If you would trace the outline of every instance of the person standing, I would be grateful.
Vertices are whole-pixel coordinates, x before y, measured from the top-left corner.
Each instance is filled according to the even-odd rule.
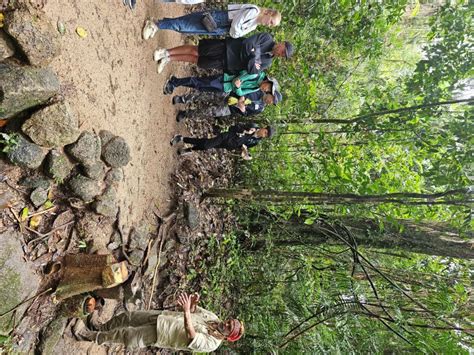
[[[231,342],[237,341],[244,334],[244,326],[242,322],[236,319],[229,319],[222,322],[214,313],[197,306],[199,299],[199,294],[190,295],[183,293],[178,298],[177,304],[182,308],[182,312],[168,311],[146,311],[124,312],[114,317],[106,323],[98,327],[88,326],[81,320],[77,321],[73,329],[73,334],[78,340],[91,341],[100,344],[122,344],[129,348],[141,348],[152,346],[179,351],[211,352],[216,350],[224,340]]]
[[[188,62],[197,64],[200,67],[206,69],[219,69],[230,74],[237,73],[245,69],[249,74],[254,74],[269,68],[271,65],[274,57],[279,57],[290,58],[293,54],[293,45],[288,41],[276,43],[271,34],[263,32],[251,36],[246,38],[206,39],[200,40],[198,46],[188,45],[183,45],[169,49],[159,48],[154,52],[154,60],[158,62],[158,74],[163,71],[167,63],[174,61]]]
[[[278,26],[281,21],[281,14],[277,10],[266,8],[261,8],[255,5],[249,4],[229,4],[226,10],[215,10],[195,12],[176,18],[165,18],[157,21],[147,20],[142,31],[142,35],[145,40],[152,38],[158,30],[171,30],[186,34],[216,36],[224,36],[229,35],[233,38],[237,38],[242,37],[256,29],[258,25],[273,27]],[[210,29],[208,25],[204,21],[206,16],[210,16],[214,22],[214,28]]]
[[[249,153],[248,149],[258,144],[262,139],[271,137],[274,135],[275,131],[273,127],[269,126],[261,128],[254,123],[249,123],[245,124],[238,124],[230,127],[227,132],[221,133],[212,138],[202,138],[184,137],[176,134],[170,142],[171,146],[183,143],[191,145],[191,148],[180,149],[178,152],[179,155],[186,155],[194,151],[214,149],[239,150],[241,151],[241,155],[244,160],[251,160],[252,158]]]

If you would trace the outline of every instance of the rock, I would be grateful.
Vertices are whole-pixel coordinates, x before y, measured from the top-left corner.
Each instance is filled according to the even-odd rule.
[[[118,249],[120,247],[120,243],[116,242],[112,242],[107,245],[107,249],[111,251]]]
[[[100,195],[101,191],[101,186],[98,181],[93,180],[86,177],[80,174],[76,174],[69,182],[69,186],[71,190],[74,194],[85,202],[89,202],[93,200],[96,196]]]
[[[45,102],[50,98],[58,93],[60,86],[57,76],[49,68],[42,68],[22,67],[12,63],[0,62],[0,94],[0,117],[5,118],[9,118],[26,109],[36,106]]]
[[[112,185],[117,184],[123,181],[124,179],[124,173],[122,168],[113,168],[108,171],[106,175],[105,182],[108,185]]]
[[[189,227],[193,230],[197,228],[199,226],[200,222],[200,216],[198,208],[193,204],[191,203],[185,203],[184,206],[184,215],[186,219],[186,221]]]
[[[15,51],[13,43],[11,39],[5,32],[0,29],[0,61],[1,61],[14,55]]]
[[[5,31],[13,37],[22,51],[26,56],[30,64],[36,66],[45,66],[51,62],[60,52],[60,37],[56,29],[48,20],[43,12],[34,11],[30,8],[24,8],[11,12],[5,13],[5,23],[4,25]]]
[[[98,136],[90,132],[85,131],[81,134],[76,142],[72,144],[67,147],[67,152],[76,160],[84,165],[92,165],[100,159],[101,149],[101,144],[100,140]]]
[[[138,228],[134,228],[130,231],[129,238],[129,248],[132,249],[137,249],[144,250],[147,248],[149,239],[148,237],[148,233],[146,229],[145,224],[142,225],[142,226]]]
[[[20,233],[8,231],[0,234],[0,288],[3,292],[0,292],[0,314],[4,313],[22,302],[26,299],[35,295],[41,279],[35,273],[32,264],[28,263],[23,260],[24,253],[20,241],[23,237]],[[11,328],[12,324],[10,316],[0,318],[0,335],[7,336]],[[15,314],[16,320],[12,323],[17,324],[19,320],[30,303],[27,303],[20,307]]]
[[[22,126],[22,131],[31,138],[32,141],[39,145],[50,148],[55,147],[61,147],[76,141],[80,133],[78,126],[78,120],[76,116],[71,110],[69,104],[61,102],[46,107],[33,114]]]
[[[33,204],[36,208],[38,208],[44,204],[48,199],[48,190],[40,187],[39,187],[35,189],[34,189],[30,195],[30,199]]]
[[[58,183],[62,183],[69,175],[73,167],[66,155],[56,150],[51,150],[48,155],[46,159],[45,168],[46,174],[52,178]]]
[[[170,253],[175,250],[176,245],[176,241],[173,239],[168,239],[165,243],[163,247],[163,251],[167,251],[165,252]]]
[[[75,228],[77,231],[77,238],[84,240],[93,240],[94,247],[99,250],[100,249],[106,249],[109,243],[110,237],[114,231],[113,224],[108,221],[104,222],[104,217],[98,215],[91,211],[86,211],[82,217],[78,219]]]
[[[10,150],[7,154],[8,159],[14,164],[24,168],[36,169],[41,165],[45,157],[46,153],[41,147],[35,144],[30,142],[22,136],[19,136],[17,145]]]
[[[48,179],[41,176],[29,176],[24,178],[23,178],[19,181],[19,185],[23,186],[27,188],[36,189],[36,188],[49,189],[51,185],[49,180]]]
[[[115,188],[107,187],[103,195],[97,198],[93,205],[94,211],[99,214],[109,217],[115,217],[118,211],[117,194]]]
[[[102,149],[102,157],[105,162],[109,165],[113,167],[119,167],[127,165],[130,160],[130,149],[128,145],[125,140],[121,137],[115,137],[110,140]]]
[[[99,138],[100,136],[101,142],[103,147],[112,139],[116,136],[115,135],[109,131],[105,130],[101,130],[99,133]]]
[[[104,179],[106,172],[107,167],[106,166],[103,162],[99,160],[91,164],[82,166],[82,170],[85,176],[86,176],[94,180],[98,180],[102,181]]]
[[[42,335],[40,338],[40,342],[37,350],[42,354],[57,354],[55,347],[61,339],[68,322],[68,318],[64,316],[58,317],[52,320],[51,322],[42,333]]]
[[[145,252],[141,250],[136,249],[131,252],[131,254],[129,254],[129,258],[132,264],[136,266],[136,265],[140,265],[143,258],[145,254]]]

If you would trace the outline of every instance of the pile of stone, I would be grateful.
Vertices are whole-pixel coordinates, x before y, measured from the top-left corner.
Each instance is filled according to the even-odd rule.
[[[57,184],[64,184],[76,197],[91,205],[96,212],[105,216],[114,217],[117,212],[117,184],[124,179],[122,167],[130,162],[130,149],[124,139],[102,130],[99,134],[79,131],[79,119],[66,101],[59,99],[60,83],[55,73],[47,66],[60,52],[60,34],[44,15],[31,7],[20,7],[5,13],[4,27],[0,29],[0,122],[6,123],[6,131],[17,135],[15,144],[11,146],[6,154],[10,162],[23,168],[40,172],[50,178]],[[35,187],[31,195],[32,202],[37,208],[47,200],[50,183]]]

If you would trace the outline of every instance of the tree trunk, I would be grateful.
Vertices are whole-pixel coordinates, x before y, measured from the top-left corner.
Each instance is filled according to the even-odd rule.
[[[377,221],[369,219],[343,218],[339,220],[350,230],[358,244],[363,246],[384,249],[399,249],[410,252],[432,255],[465,259],[474,259],[474,248],[473,235],[468,235],[469,239],[461,239],[457,232],[440,223],[422,223],[409,220],[399,220],[397,225],[386,223],[382,232]],[[281,227],[292,234],[281,234],[286,237],[280,239],[277,235],[274,243],[279,246],[298,246],[323,244],[331,240],[339,242],[341,241],[329,234],[317,223],[310,225],[304,224],[304,219],[296,217],[289,221],[282,223]],[[337,229],[337,225],[332,221],[327,221]],[[402,225],[404,230],[399,232]]]

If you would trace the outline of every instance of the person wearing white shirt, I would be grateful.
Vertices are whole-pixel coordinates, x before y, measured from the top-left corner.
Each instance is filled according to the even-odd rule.
[[[249,4],[229,4],[227,10],[214,10],[198,12],[175,18],[165,18],[157,21],[147,20],[143,29],[142,34],[145,40],[152,38],[159,29],[165,29],[187,34],[217,36],[225,36],[229,35],[234,38],[238,38],[242,37],[256,29],[258,25],[273,27],[278,26],[281,21],[281,13],[275,10],[267,8],[261,8],[255,5]],[[215,22],[215,29],[209,30],[203,23],[203,19],[207,12]]]

